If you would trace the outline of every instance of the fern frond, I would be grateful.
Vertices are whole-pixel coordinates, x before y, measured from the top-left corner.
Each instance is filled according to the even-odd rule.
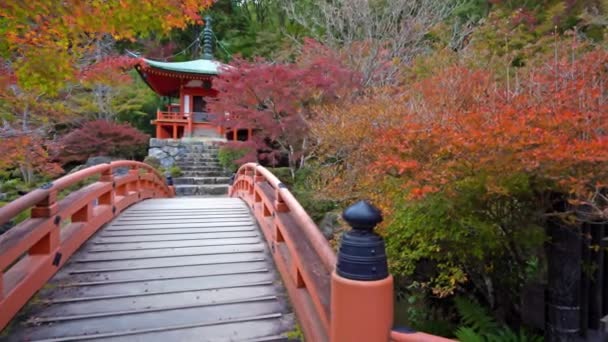
[[[496,321],[488,312],[477,303],[462,297],[455,298],[455,303],[462,320],[464,326],[472,329],[476,332],[482,335],[491,334],[500,329],[500,325]]]
[[[486,342],[483,336],[479,334],[472,329],[470,328],[462,327],[457,330],[455,334],[458,341],[465,342]]]

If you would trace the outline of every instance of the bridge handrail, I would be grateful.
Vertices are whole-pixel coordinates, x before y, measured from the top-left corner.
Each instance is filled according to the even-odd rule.
[[[101,164],[89,167],[64,176],[47,185],[32,191],[7,204],[0,208],[0,226],[6,223],[22,212],[32,207],[49,196],[52,192],[59,192],[92,176],[105,174],[110,175],[114,169],[127,167],[132,168],[140,168],[152,173],[161,180],[163,179],[162,175],[154,168],[147,164],[133,161],[124,160],[122,161],[114,161],[110,163]]]
[[[331,301],[330,284],[331,276],[336,264],[336,255],[314,222],[283,183],[267,169],[255,163],[247,163],[239,168],[229,192],[230,196],[239,196],[250,205],[271,249],[278,269],[282,277],[305,335],[310,339],[316,341],[327,341],[329,337]]]
[[[328,271],[332,271],[335,267],[336,263],[336,254],[329,244],[327,240],[305,210],[293,195],[278,178],[267,169],[259,165],[253,163],[244,165],[246,167],[255,166],[255,172],[265,178],[274,189],[278,191],[283,201],[299,222],[303,231],[312,242],[315,250],[322,260],[325,267]]]
[[[152,167],[143,163],[132,161],[117,161],[90,167],[62,177],[35,190],[0,208],[0,224],[6,223],[20,213],[31,208],[30,217],[0,236],[0,313],[0,329],[4,328],[12,318],[27,302],[84,242],[102,226],[111,220],[128,206],[147,198],[171,197],[175,194],[173,188],[166,185],[163,177]],[[95,175],[101,176],[98,181],[73,191],[63,199],[57,199],[58,193]],[[127,174],[115,176],[112,171],[119,168],[128,168]]]
[[[389,275],[384,278],[365,281],[345,277],[336,272],[337,257],[320,231],[293,195],[280,180],[267,169],[255,163],[249,163],[239,167],[229,191],[230,196],[238,196],[250,205],[271,249],[276,264],[292,303],[302,329],[307,340],[322,342],[362,341],[421,342],[447,342],[452,340],[441,337],[399,328],[392,328],[394,299],[393,278]],[[356,205],[350,207],[357,211],[355,217],[369,225],[369,214]],[[360,271],[377,265],[377,260],[371,263],[366,259],[365,253],[358,257]],[[357,228],[350,222],[358,238],[362,237],[361,228]],[[349,251],[361,253],[361,247],[356,251]],[[349,259],[347,254],[343,260]],[[368,232],[368,237],[374,233]]]

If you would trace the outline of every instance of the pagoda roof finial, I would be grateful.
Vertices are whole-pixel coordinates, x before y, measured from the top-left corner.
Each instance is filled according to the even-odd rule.
[[[213,53],[214,38],[214,34],[212,28],[212,19],[210,16],[206,16],[204,20],[205,20],[205,26],[203,32],[203,52],[202,59],[211,60],[214,58]]]

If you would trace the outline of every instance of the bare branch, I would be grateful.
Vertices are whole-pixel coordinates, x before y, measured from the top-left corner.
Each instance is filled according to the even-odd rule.
[[[425,36],[433,27],[449,16],[461,1],[429,0],[387,0],[383,1],[371,0],[322,0],[311,2],[305,2],[297,0],[285,0],[283,4],[284,10],[290,18],[301,25],[308,27],[318,40],[344,53],[349,63],[363,74],[365,85],[379,85],[390,84],[396,81],[396,77],[400,64],[407,63],[426,49]]]

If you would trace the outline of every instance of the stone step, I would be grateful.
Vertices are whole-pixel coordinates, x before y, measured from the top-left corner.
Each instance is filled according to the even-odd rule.
[[[210,163],[208,162],[202,163],[204,162],[199,163],[195,162],[177,162],[173,165],[176,165],[180,167],[180,168],[185,167],[216,167],[223,168],[219,163],[215,162]]]
[[[186,146],[184,149],[184,153],[191,154],[195,154],[210,153],[217,154],[219,151],[219,149],[195,149],[197,150],[188,149]]]
[[[186,166],[184,167],[193,166],[221,166],[218,161],[211,162],[207,162],[187,161],[175,161],[174,165],[181,166],[179,167]]]
[[[212,185],[175,185],[176,196],[193,196],[216,195],[226,195],[228,192],[228,184],[223,184],[219,185],[216,184]]]
[[[221,171],[225,170],[221,167],[209,166],[202,164],[201,165],[195,166],[179,166],[182,171],[182,172],[187,171]]]
[[[195,151],[212,150],[218,150],[219,148],[219,146],[213,145],[193,145],[183,144],[185,145],[180,145],[191,151]]]
[[[206,154],[193,154],[189,155],[185,154],[182,154],[177,157],[177,160],[209,160],[207,159],[213,160],[217,160],[217,155],[210,154],[204,153]]]
[[[232,175],[230,172],[222,171],[182,171],[181,177],[229,177]]]
[[[220,165],[218,161],[217,160],[203,161],[189,161],[179,160],[175,162],[175,165],[184,166],[211,166],[218,166]]]
[[[174,162],[178,165],[182,165],[195,164],[197,165],[202,164],[215,164],[219,165],[220,163],[215,159],[207,158],[203,158],[205,159],[179,159]]]
[[[215,154],[219,153],[219,149],[204,149],[192,150],[185,148],[183,149],[183,153],[188,154]]]
[[[173,180],[175,185],[196,185],[217,184],[229,184],[230,180],[230,177],[180,177]]]
[[[207,150],[212,151],[218,151],[219,149],[219,147],[215,146],[192,146],[184,145],[184,147],[190,151],[194,152],[207,151]]]

